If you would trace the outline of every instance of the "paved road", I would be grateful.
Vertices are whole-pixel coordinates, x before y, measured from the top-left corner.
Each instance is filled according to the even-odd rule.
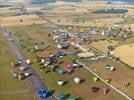
[[[25,71],[33,74],[25,79],[28,81],[26,82],[30,83],[32,88],[33,92],[38,93],[38,91],[42,88],[48,89],[46,88],[48,87],[44,86],[44,83],[40,76],[36,72],[32,66],[33,65],[28,65],[24,62],[21,64],[26,67],[27,67],[29,68]],[[4,28],[0,28],[0,32],[3,33],[4,38],[6,39],[8,44],[18,59],[24,59],[24,57],[22,53],[20,51],[18,47],[14,42],[9,40],[10,39],[10,35]],[[50,97],[45,100],[58,100],[53,96]]]

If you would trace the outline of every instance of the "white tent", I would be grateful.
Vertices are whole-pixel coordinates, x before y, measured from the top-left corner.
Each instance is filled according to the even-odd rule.
[[[78,53],[77,55],[80,57],[84,57],[85,58],[89,57],[93,57],[95,54],[92,52],[88,52],[84,53]]]

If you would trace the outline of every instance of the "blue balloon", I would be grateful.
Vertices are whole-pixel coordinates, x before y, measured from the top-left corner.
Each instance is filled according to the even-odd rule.
[[[59,54],[60,56],[64,56],[65,55],[64,51],[60,51]]]
[[[47,97],[48,93],[45,89],[40,89],[40,91],[38,93],[39,97],[43,99],[45,99]]]
[[[71,96],[69,99],[70,100],[75,100],[75,98]]]
[[[60,99],[61,100],[65,100],[65,94],[63,93],[61,93],[59,97]]]
[[[63,44],[62,47],[62,49],[68,49],[69,47],[69,45],[65,44]]]

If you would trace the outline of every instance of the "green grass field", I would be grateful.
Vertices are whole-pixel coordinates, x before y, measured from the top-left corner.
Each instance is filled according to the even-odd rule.
[[[12,74],[11,76],[11,71],[12,67],[10,66],[11,64],[11,62],[13,62],[17,61],[17,59],[14,55],[10,48],[9,48],[7,43],[5,39],[3,37],[1,32],[0,34],[0,99],[3,100],[34,100],[31,98],[35,98],[35,100],[37,100],[37,97],[34,97],[35,94],[31,93],[29,93],[30,89],[30,86],[28,85],[27,84],[25,81],[21,81],[17,79],[13,79]],[[25,93],[25,92],[23,94],[23,90],[24,91],[29,91]]]
[[[16,80],[18,79],[13,79],[11,73],[11,68],[12,70],[11,63],[11,62],[15,62],[17,59],[14,55],[10,48],[9,49],[7,42],[6,44],[6,40],[2,37],[2,34],[0,34],[0,40],[1,46],[0,51],[1,49],[0,56],[0,77],[1,75],[0,80],[0,91],[11,91],[24,90],[29,88],[29,86],[28,86],[22,81]],[[2,52],[6,51],[5,52],[5,53]]]

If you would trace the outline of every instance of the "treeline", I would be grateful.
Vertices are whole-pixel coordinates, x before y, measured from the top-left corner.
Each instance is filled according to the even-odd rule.
[[[61,1],[72,2],[82,2],[82,0],[63,0]]]
[[[31,2],[32,4],[36,4],[49,3],[53,3],[57,1],[55,0],[32,0]]]

